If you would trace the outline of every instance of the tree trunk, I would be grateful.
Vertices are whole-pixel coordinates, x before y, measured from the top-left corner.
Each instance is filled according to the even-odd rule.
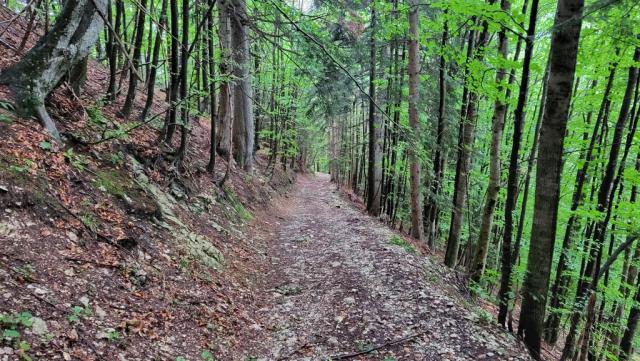
[[[416,0],[409,0],[409,20],[408,59],[409,91],[409,124],[412,130],[410,135],[413,139],[414,146],[408,148],[410,167],[410,183],[411,193],[410,197],[411,211],[411,234],[416,240],[421,240],[423,236],[422,204],[422,198],[420,194],[420,188],[421,184],[420,175],[420,161],[418,155],[418,146],[420,143],[418,139],[418,133],[420,129],[419,124],[417,108],[417,101],[419,97],[419,73],[420,65],[419,42],[419,2]]]
[[[179,16],[177,0],[170,0],[170,12],[171,16],[170,21],[171,42],[170,57],[170,75],[169,98],[170,108],[166,118],[161,137],[163,141],[170,145],[174,134],[177,123],[177,115],[179,83],[180,79],[179,68],[180,43],[179,38],[179,26],[178,22]]]
[[[518,102],[514,111],[514,117],[512,145],[509,163],[509,168],[507,184],[507,194],[504,207],[505,214],[503,239],[502,243],[501,274],[500,290],[498,294],[499,302],[498,323],[505,326],[511,295],[511,287],[510,283],[512,268],[512,251],[511,246],[514,222],[514,214],[516,207],[518,191],[519,171],[519,154],[525,118],[525,114],[530,78],[530,67],[533,54],[539,0],[532,0],[527,36],[525,40],[525,48],[522,72],[518,97]]]
[[[35,115],[55,140],[60,140],[60,136],[55,124],[46,111],[44,104],[46,96],[57,87],[60,81],[72,67],[87,57],[98,38],[104,24],[103,17],[106,17],[107,0],[67,0],[52,29],[26,54],[22,57],[20,61],[0,73],[0,83],[9,85],[16,95],[18,111],[24,115]]]
[[[230,106],[229,100],[231,97],[231,84],[229,80],[230,56],[230,32],[229,23],[230,19],[229,4],[227,0],[218,1],[219,13],[219,39],[221,51],[220,70],[220,76],[224,79],[220,85],[220,101],[218,113],[218,118],[221,123],[218,133],[218,147],[217,151],[220,156],[226,159],[230,159],[232,144],[232,136],[233,126],[231,113],[233,110]]]
[[[616,123],[608,160],[598,194],[597,209],[600,212],[606,212],[611,206],[611,200],[614,189],[614,178],[620,152],[623,134],[629,114],[635,86],[638,79],[638,68],[632,65],[629,69],[628,79],[623,100],[619,114],[618,119]],[[597,253],[601,252],[608,221],[605,217],[605,220],[596,221],[593,238],[594,243],[591,248],[590,257],[587,263],[585,275],[592,278],[598,267],[597,262]],[[640,47],[637,47],[634,52],[633,60],[637,63],[640,59]]]
[[[541,344],[552,256],[556,232],[562,163],[563,143],[567,125],[570,102],[575,72],[584,0],[559,0],[554,23],[555,30],[551,41],[548,91],[541,128],[536,180],[536,186],[533,223],[527,269],[522,291],[523,299],[520,316],[519,333],[524,336],[525,344],[536,359],[541,359]]]
[[[153,48],[152,60],[150,65],[147,86],[147,96],[143,110],[140,117],[140,121],[144,121],[148,114],[153,104],[155,92],[155,87],[160,53],[163,36],[163,32],[167,19],[166,15],[167,9],[167,0],[162,0],[160,17]]]
[[[117,66],[120,48],[116,41],[119,31],[121,27],[123,8],[122,0],[116,0],[115,4],[116,10],[115,23],[114,27],[109,29],[108,49],[109,57],[109,80],[107,92],[107,100],[111,102],[115,100],[117,93],[116,85],[117,79]],[[108,19],[112,19],[110,15]],[[111,10],[110,5],[108,10]]]
[[[147,10],[146,8],[147,0],[141,0],[137,11],[136,30],[136,35],[133,47],[132,65],[129,69],[129,80],[128,89],[124,105],[120,113],[123,118],[128,119],[135,101],[135,99],[137,92],[137,88],[138,76],[140,68],[140,62],[142,47],[142,42],[144,37],[145,17]]]
[[[494,111],[492,119],[492,132],[490,152],[489,181],[487,188],[487,193],[482,216],[482,221],[479,233],[475,257],[470,270],[471,279],[475,282],[479,282],[484,272],[488,250],[490,232],[492,227],[495,208],[500,187],[500,143],[504,126],[504,121],[506,109],[506,103],[498,96],[495,101],[494,106]],[[498,47],[498,51],[502,58],[506,61],[508,53],[508,38],[506,33],[506,29],[502,27],[498,34],[499,40]],[[502,84],[506,76],[506,70],[503,66],[497,69],[495,82],[501,93],[505,91]],[[508,0],[501,0],[501,9],[507,14],[510,10],[510,4]]]
[[[590,140],[590,142],[584,156],[584,163],[577,173],[572,200],[571,209],[572,213],[578,209],[583,198],[583,191],[587,178],[587,173],[593,156],[593,151],[600,128],[601,124],[604,119],[605,111],[611,89],[615,75],[617,64],[613,64],[607,83],[600,108]],[[573,214],[568,219],[564,234],[562,247],[556,271],[556,278],[553,285],[551,296],[551,307],[555,309],[560,307],[568,291],[568,286],[570,278],[566,271],[568,259],[566,253],[570,249],[573,236],[575,235],[577,216]],[[545,339],[548,343],[553,344],[557,343],[559,325],[561,316],[558,312],[552,311],[547,318],[545,325]]]
[[[180,58],[181,62],[180,71],[180,94],[181,126],[181,132],[180,145],[177,153],[176,160],[177,168],[181,168],[186,153],[189,131],[189,106],[188,91],[189,81],[188,77],[189,73],[188,69],[189,47],[189,21],[190,17],[189,10],[189,2],[183,0],[182,5],[182,29],[181,54]]]
[[[376,91],[375,85],[376,77],[376,48],[375,35],[377,23],[377,15],[375,6],[371,5],[371,24],[370,47],[369,92],[368,121],[369,128],[368,147],[368,155],[367,174],[368,178],[367,197],[366,197],[368,213],[376,217],[380,215],[382,183],[381,150],[381,139],[382,129],[380,120],[377,116],[375,107]]]
[[[210,139],[209,162],[207,166],[207,170],[213,173],[215,169],[215,162],[217,145],[216,130],[216,125],[218,121],[217,113],[216,94],[216,86],[213,80],[215,77],[215,64],[214,59],[215,47],[213,39],[214,38],[215,28],[213,14],[211,11],[208,15],[208,22],[207,45],[208,69],[209,67],[208,74],[210,76],[205,79],[209,92],[210,100],[209,99],[210,113]],[[208,0],[212,2],[216,0]]]
[[[620,344],[620,352],[619,359],[622,361],[628,360],[632,357],[633,342],[637,328],[640,317],[640,281],[636,286],[636,291],[630,312],[628,317],[625,331]]]
[[[456,170],[453,199],[453,207],[445,257],[445,264],[450,267],[456,266],[460,244],[460,240],[467,198],[467,188],[471,163],[471,149],[473,145],[475,134],[475,121],[477,114],[479,95],[476,89],[469,89],[466,110],[466,114],[461,121],[461,131]],[[482,29],[474,57],[474,60],[479,62],[483,60],[484,56],[484,48],[488,42],[489,36],[488,24],[485,20],[483,23]],[[490,4],[495,3],[495,0],[491,0]]]
[[[438,235],[438,227],[437,220],[440,212],[438,204],[439,195],[441,191],[444,174],[445,158],[444,140],[446,104],[446,67],[445,48],[447,44],[449,35],[448,23],[445,18],[443,31],[440,45],[441,53],[439,59],[439,67],[438,71],[439,85],[438,120],[437,127],[436,142],[433,165],[433,179],[430,185],[430,192],[424,214],[425,228],[425,233],[427,244],[430,249],[435,249]],[[448,12],[445,10],[445,17]]]
[[[233,91],[234,101],[234,115],[233,134],[234,156],[239,165],[249,172],[253,168],[253,163],[254,120],[252,104],[253,93],[251,76],[249,69],[250,65],[249,56],[249,41],[245,24],[247,22],[246,13],[246,4],[244,0],[231,0],[229,6],[231,16],[230,20],[231,28],[231,47],[233,62],[233,74],[238,79]]]

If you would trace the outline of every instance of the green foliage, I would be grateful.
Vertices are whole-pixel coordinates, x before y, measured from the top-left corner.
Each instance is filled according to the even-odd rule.
[[[85,318],[85,319],[90,317],[94,314],[89,306],[76,306],[78,305],[71,307],[68,315],[67,316],[68,321],[73,324],[79,323],[81,319]]]
[[[106,332],[107,340],[111,342],[116,342],[121,340],[122,338],[122,336],[120,332],[115,330],[109,330]]]
[[[108,123],[104,116],[102,112],[102,108],[104,105],[102,102],[98,101],[88,108],[87,111],[88,116],[91,123],[102,127],[108,124]]]
[[[36,271],[35,267],[30,263],[26,263],[22,265],[17,267],[12,268],[14,269],[12,270],[22,278],[28,281],[29,281],[33,280],[35,275]]]
[[[411,254],[416,254],[417,252],[414,246],[403,238],[396,235],[394,235],[388,242],[389,244],[399,246],[401,247],[406,251]]]
[[[5,124],[12,124],[13,122],[9,117],[3,114],[0,114],[0,123]]]
[[[114,165],[119,166],[123,164],[124,162],[125,156],[123,152],[119,151],[115,153],[112,153],[110,156],[110,162]]]
[[[33,315],[27,311],[11,314],[0,313],[0,333],[1,337],[0,344],[8,345],[12,347],[20,359],[24,361],[30,361],[31,357],[27,353],[31,348],[30,344],[26,341],[22,339],[22,335],[21,330],[29,328],[33,325]]]
[[[10,102],[4,100],[0,100],[0,109],[3,109],[7,111],[14,112],[16,109],[14,104]]]
[[[98,230],[98,225],[93,214],[87,213],[80,215],[80,218],[84,225],[90,229],[91,230],[95,232]]]
[[[253,219],[253,215],[249,212],[238,198],[236,194],[228,187],[224,187],[224,191],[226,196],[230,201],[234,211],[244,222],[248,222]]]
[[[48,141],[42,141],[41,143],[40,141],[39,147],[44,150],[48,151],[52,150],[52,146],[50,142]]]
[[[215,361],[215,358],[211,352],[207,350],[206,350],[201,353],[201,357],[203,361]]]
[[[73,167],[79,171],[84,171],[88,165],[88,160],[87,156],[75,152],[72,148],[68,148],[64,153],[64,157]]]

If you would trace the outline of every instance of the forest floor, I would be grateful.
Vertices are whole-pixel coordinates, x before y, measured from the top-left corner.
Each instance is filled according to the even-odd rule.
[[[317,360],[321,359],[398,360],[530,360],[522,344],[512,335],[496,326],[482,309],[463,296],[455,286],[456,276],[433,259],[419,255],[411,243],[374,218],[368,216],[331,184],[326,174],[315,177],[300,176],[295,189],[277,205],[277,211],[262,229],[270,229],[267,253],[272,267],[264,275],[262,306],[259,311],[265,323],[254,329],[255,334],[247,346],[248,354],[260,360]]]

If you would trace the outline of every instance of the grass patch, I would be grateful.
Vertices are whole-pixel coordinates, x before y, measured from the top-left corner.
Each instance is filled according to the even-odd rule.
[[[411,254],[416,254],[417,252],[415,248],[412,244],[408,242],[404,239],[396,235],[395,235],[390,238],[388,242],[388,243],[392,245],[400,246],[401,247],[406,251]]]

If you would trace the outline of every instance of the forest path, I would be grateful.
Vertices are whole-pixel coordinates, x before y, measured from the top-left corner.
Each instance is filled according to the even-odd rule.
[[[448,285],[446,271],[427,257],[415,256],[403,248],[389,243],[396,234],[380,222],[366,215],[348,200],[342,198],[326,175],[300,178],[281,215],[268,251],[273,269],[266,275],[265,300],[259,316],[267,323],[257,330],[249,345],[241,347],[251,356],[261,360],[326,360],[330,359],[389,360],[529,360],[526,350],[511,335],[486,322],[465,306],[465,301]],[[372,347],[381,347],[377,351],[351,357],[337,357],[368,350]]]

